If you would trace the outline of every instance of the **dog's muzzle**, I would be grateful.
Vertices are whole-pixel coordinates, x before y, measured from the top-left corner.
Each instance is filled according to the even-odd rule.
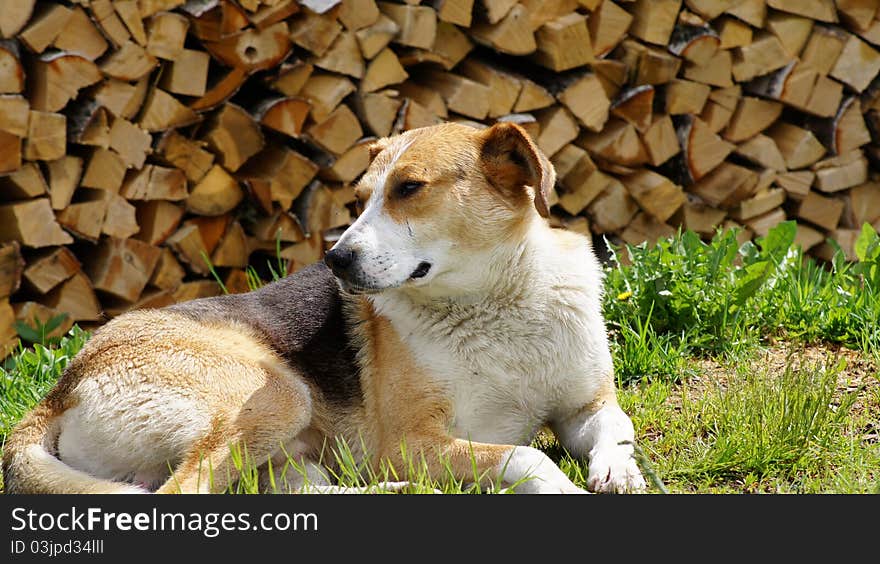
[[[340,248],[334,248],[328,251],[325,255],[324,262],[332,271],[337,277],[345,279],[355,261],[356,257],[355,251],[350,248],[344,247]]]

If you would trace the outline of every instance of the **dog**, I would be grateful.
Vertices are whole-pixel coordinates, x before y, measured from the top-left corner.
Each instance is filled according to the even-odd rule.
[[[547,426],[570,454],[590,461],[586,487],[593,492],[630,492],[646,487],[634,456],[634,425],[617,403],[613,366],[601,309],[602,271],[587,237],[548,226],[548,197],[556,181],[553,166],[520,126],[503,122],[482,130],[449,122],[377,140],[370,148],[371,162],[355,188],[362,212],[325,255],[325,260],[250,293],[199,299],[163,308],[128,312],[100,327],[70,363],[54,389],[14,428],[5,447],[3,462],[6,488],[11,493],[161,493],[222,491],[238,479],[230,448],[242,445],[252,459],[277,469],[290,459],[304,467],[301,479],[325,485],[333,463],[326,447],[343,438],[357,460],[403,468],[409,455],[421,456],[431,477],[511,485],[520,493],[583,493],[545,453],[528,445]]]

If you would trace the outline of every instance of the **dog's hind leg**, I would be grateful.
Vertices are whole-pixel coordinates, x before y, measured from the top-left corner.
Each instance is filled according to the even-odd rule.
[[[299,377],[283,366],[263,364],[256,375],[239,375],[237,381],[257,383],[251,389],[223,390],[217,400],[222,403],[210,431],[193,445],[177,466],[168,480],[155,493],[206,493],[223,491],[240,477],[240,464],[262,466],[285,444],[308,427],[312,416],[311,391]]]

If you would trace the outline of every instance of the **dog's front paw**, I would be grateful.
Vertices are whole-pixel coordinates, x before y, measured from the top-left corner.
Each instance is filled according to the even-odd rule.
[[[627,493],[646,489],[646,483],[635,459],[632,455],[632,446],[621,445],[611,448],[595,451],[591,454],[587,484],[590,491],[600,493]]]

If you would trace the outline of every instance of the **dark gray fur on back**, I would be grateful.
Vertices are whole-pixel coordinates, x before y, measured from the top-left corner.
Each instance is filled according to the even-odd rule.
[[[354,348],[348,334],[348,326],[343,313],[343,301],[335,278],[323,263],[317,263],[250,293],[199,299],[170,306],[169,310],[187,315],[198,321],[215,321],[234,320],[251,326],[263,335],[280,356],[312,382],[322,391],[327,401],[347,404],[360,399],[359,375]]]

